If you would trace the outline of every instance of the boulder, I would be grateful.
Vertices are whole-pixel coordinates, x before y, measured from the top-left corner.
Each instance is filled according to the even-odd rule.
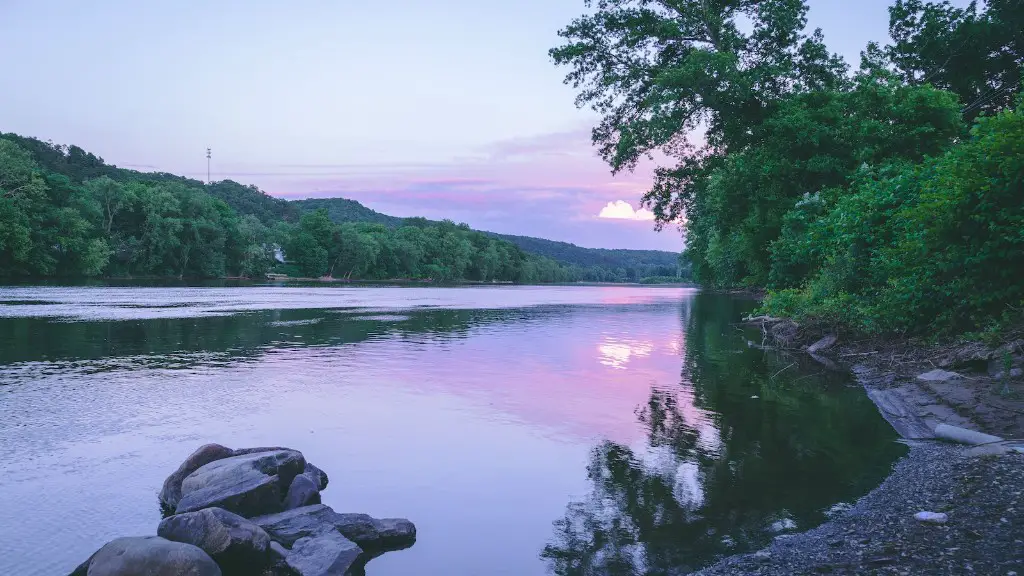
[[[313,480],[316,485],[318,490],[321,491],[325,490],[328,484],[328,477],[326,473],[307,461],[303,474]]]
[[[204,465],[187,476],[181,484],[181,497],[176,508],[177,514],[213,507],[219,507],[246,517],[278,512],[283,509],[283,495],[295,477],[303,472],[306,463],[301,452],[286,449],[238,455],[214,461]]]
[[[299,474],[293,479],[291,484],[288,489],[285,499],[284,508],[287,510],[321,503],[321,497],[316,482],[308,476],[304,474]]]
[[[181,489],[182,481],[189,475],[208,463],[233,456],[234,452],[230,449],[218,444],[206,444],[199,448],[189,456],[185,460],[165,481],[159,496],[162,507],[167,511],[173,512],[177,506],[181,496]]]
[[[128,537],[115,539],[102,547],[84,564],[72,574],[86,574],[94,576],[222,576],[221,570],[213,559],[201,549],[193,545],[171,541],[155,536],[149,537]]]
[[[291,547],[299,539],[315,535],[327,530],[335,530],[364,549],[376,552],[399,549],[410,546],[415,542],[416,530],[412,522],[404,519],[376,519],[368,515],[351,513],[339,514],[328,506],[320,504],[289,510],[282,513],[253,518],[253,521],[259,525],[269,534],[271,538],[287,547]]]
[[[221,568],[225,575],[247,575],[257,571],[269,564],[270,557],[269,552],[270,539],[264,530],[254,523],[240,516],[220,508],[207,508],[202,510],[180,514],[165,519],[159,524],[157,535],[171,541],[191,544],[200,548],[212,557]]]
[[[396,550],[409,547],[415,543],[416,537],[416,529],[414,524],[410,521],[406,519],[396,518],[386,518],[373,521],[376,527],[379,535],[379,545],[382,549],[389,550]]]
[[[331,508],[325,505],[319,504],[288,510],[280,513],[251,518],[259,526],[274,540],[287,548],[291,548],[297,540],[334,529],[333,524],[330,520],[335,513]]]
[[[301,576],[344,576],[348,574],[351,567],[356,564],[363,552],[360,547],[336,531],[329,530],[319,534],[302,538],[296,541],[287,555],[286,564]]]

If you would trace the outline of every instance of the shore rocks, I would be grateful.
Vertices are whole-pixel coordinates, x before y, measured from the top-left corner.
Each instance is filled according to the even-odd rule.
[[[209,508],[172,516],[163,520],[157,530],[157,535],[171,541],[191,544],[200,548],[212,557],[221,568],[225,576],[250,574],[263,568],[270,562],[269,552],[270,538],[258,525],[242,517],[220,508]]]
[[[288,489],[285,499],[285,509],[291,509],[315,504],[319,504],[321,500],[319,490],[315,482],[308,476],[304,474],[300,474],[295,477]]]
[[[220,507],[247,517],[281,511],[284,507],[283,496],[295,477],[303,472],[305,465],[304,457],[300,452],[292,450],[277,450],[239,455],[214,461],[197,469],[182,481],[181,498],[176,508],[178,514],[210,507]]]
[[[365,514],[339,514],[329,507],[321,504],[294,509],[276,514],[253,518],[253,521],[266,531],[272,539],[288,547],[292,546],[300,539],[328,531],[336,531],[365,549],[373,551],[386,551],[404,548],[412,545],[416,538],[416,529],[412,523],[404,519],[377,519]]]
[[[235,455],[232,450],[218,444],[208,444],[202,446],[185,459],[176,471],[165,480],[159,498],[164,508],[171,511],[175,510],[181,497],[181,484],[186,477],[204,465],[214,461]]]
[[[301,576],[343,576],[349,573],[349,569],[358,561],[363,554],[363,550],[357,545],[336,531],[328,530],[315,535],[305,537],[296,541],[286,558],[286,562],[289,567]]]
[[[147,537],[127,537],[115,539],[104,546],[71,574],[75,576],[222,576],[222,571],[216,562],[206,553],[198,547],[188,544],[170,541],[160,537],[151,536]]]
[[[918,380],[926,382],[943,382],[960,378],[960,374],[940,369],[935,369],[921,374],[917,376]]]
[[[206,444],[195,451],[166,479],[158,496],[165,517],[157,529],[158,536],[115,539],[101,548],[73,572],[71,576],[135,576],[143,574],[157,576],[340,576],[359,571],[368,560],[384,552],[412,546],[416,538],[416,527],[408,520],[395,518],[377,519],[365,514],[341,514],[320,503],[320,492],[328,486],[328,475],[307,461],[299,451],[281,447],[248,448],[235,450],[216,444]]]

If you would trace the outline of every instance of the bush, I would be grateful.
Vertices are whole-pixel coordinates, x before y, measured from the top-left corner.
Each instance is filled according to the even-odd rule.
[[[862,332],[909,332],[956,333],[986,328],[1024,301],[1024,113],[1020,108],[980,119],[968,139],[941,156],[916,165],[894,165],[878,171],[862,169],[848,195],[837,200],[821,217],[815,219],[806,202],[787,214],[785,231],[772,247],[773,261],[772,277],[780,286],[796,274],[796,265],[817,267],[802,289],[774,291],[765,301],[765,313],[842,324]]]

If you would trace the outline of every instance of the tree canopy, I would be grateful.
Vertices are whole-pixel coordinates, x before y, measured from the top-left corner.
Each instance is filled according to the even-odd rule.
[[[973,187],[963,197],[983,197],[974,216],[935,213],[912,221],[925,228],[951,222],[964,231],[972,217],[1015,237],[1001,222],[1015,222],[1024,204],[1003,205],[999,190],[1020,190],[1020,180],[1010,156],[993,163],[970,151],[985,146],[1000,154],[1014,154],[1015,112],[1007,112],[1019,92],[1024,61],[1024,12],[1019,1],[999,0],[957,8],[946,2],[895,0],[889,11],[892,44],[866,46],[856,70],[828,51],[821,30],[807,31],[808,4],[802,0],[588,0],[589,13],[576,19],[559,33],[565,42],[549,51],[556,64],[569,68],[565,81],[578,89],[577,105],[591,107],[602,116],[591,136],[613,172],[633,169],[644,156],[657,160],[654,182],[641,201],[655,213],[659,225],[684,220],[686,251],[696,280],[710,286],[756,286],[788,291],[789,313],[809,312],[808,303],[831,299],[837,310],[852,310],[838,303],[849,297],[879,305],[867,316],[843,318],[860,329],[893,329],[913,325],[929,311],[880,305],[877,299],[899,271],[907,290],[919,290],[938,277],[913,262],[938,256],[942,244],[919,244],[920,229],[888,228],[895,209],[906,218],[926,213],[912,186],[880,183],[919,179],[943,165],[943,157],[973,164],[958,171]],[[967,285],[945,285],[949,305],[961,299],[945,326],[955,330],[975,328],[1019,303],[1020,293],[1004,286],[1011,280],[1000,277],[995,300],[985,305],[965,305]],[[949,269],[978,260],[979,252],[946,251]],[[867,274],[881,243],[888,242],[886,274]],[[985,261],[991,265],[1016,266],[1008,251]],[[870,323],[866,317],[902,313],[900,322]],[[888,188],[888,200],[868,192]],[[935,233],[951,243],[956,234]],[[943,202],[943,209],[954,211],[954,202]],[[1003,212],[986,212],[994,202]],[[979,121],[972,138],[969,126]]]

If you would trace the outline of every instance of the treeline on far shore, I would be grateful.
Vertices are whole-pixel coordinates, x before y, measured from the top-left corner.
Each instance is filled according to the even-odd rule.
[[[450,221],[435,222],[419,218],[404,219],[397,227],[368,222],[333,222],[325,209],[273,218],[259,208],[269,202],[279,202],[253,187],[226,181],[209,184],[165,173],[147,173],[117,168],[78,147],[57,145],[12,134],[0,134],[0,277],[166,277],[199,278],[237,277],[260,278],[271,272],[293,276],[377,280],[391,279],[533,283],[637,281],[645,277],[678,275],[678,267],[645,265],[629,269],[570,265],[524,251],[513,243]]]

